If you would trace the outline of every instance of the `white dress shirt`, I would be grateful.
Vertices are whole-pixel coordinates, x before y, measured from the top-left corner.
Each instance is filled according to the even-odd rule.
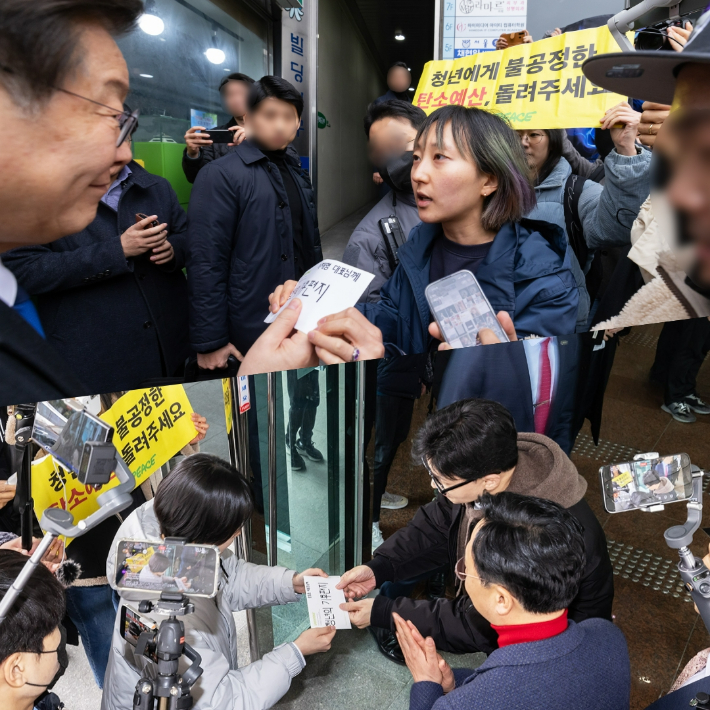
[[[17,295],[17,282],[12,272],[3,265],[0,259],[0,300],[10,307],[14,306]]]

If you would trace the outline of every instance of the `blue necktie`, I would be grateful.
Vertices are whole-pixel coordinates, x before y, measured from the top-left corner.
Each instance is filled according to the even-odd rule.
[[[18,284],[16,299],[13,308],[27,323],[35,329],[42,338],[46,337],[42,327],[38,313],[34,304],[30,298],[29,294]]]

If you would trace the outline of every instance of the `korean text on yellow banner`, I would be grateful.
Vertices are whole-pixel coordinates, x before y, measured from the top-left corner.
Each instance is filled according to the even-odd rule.
[[[606,110],[627,99],[598,87],[585,78],[581,68],[586,59],[597,54],[620,51],[607,26],[564,34],[500,51],[480,53],[456,59],[429,62],[425,65],[413,103],[429,113],[443,106],[453,104],[484,109],[505,115],[515,129],[535,128],[542,129],[597,127]]]
[[[230,378],[222,378],[222,384],[223,400],[225,415],[227,434],[231,434],[232,426],[232,383]]]
[[[148,478],[195,437],[196,431],[190,415],[193,411],[182,384],[131,391],[122,396],[111,408],[100,417],[114,428],[113,442],[135,478],[136,486]],[[75,521],[86,518],[98,509],[97,497],[103,492],[119,484],[114,473],[108,484],[102,486],[83,486],[77,479],[76,474],[66,471],[52,456],[48,455],[32,463],[32,492],[36,517],[40,519],[43,511],[50,507],[61,507],[73,513]]]

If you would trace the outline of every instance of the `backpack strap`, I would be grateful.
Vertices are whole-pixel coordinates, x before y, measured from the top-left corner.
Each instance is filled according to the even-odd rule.
[[[586,179],[573,173],[568,176],[563,189],[563,203],[565,224],[569,242],[582,269],[586,265],[589,251],[584,237],[583,228],[578,209],[579,201]]]

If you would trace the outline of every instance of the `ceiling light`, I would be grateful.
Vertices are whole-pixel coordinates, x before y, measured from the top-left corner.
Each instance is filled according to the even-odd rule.
[[[414,89],[415,88],[411,87],[407,90],[412,91],[414,91]]]
[[[162,34],[165,27],[163,20],[159,17],[157,15],[145,13],[140,16],[138,23],[141,30],[150,35],[155,36]]]
[[[228,68],[224,68],[224,71],[227,72],[231,71],[232,70]]]
[[[412,72],[411,71],[411,68],[409,67],[407,67],[408,71]]]
[[[395,40],[402,41],[406,38],[405,37],[402,33],[399,33],[395,35]]]
[[[207,49],[204,53],[206,57],[211,63],[216,64],[221,64],[225,61],[226,57],[225,53],[220,49],[212,47]]]
[[[145,78],[153,78],[153,75],[147,74],[141,74],[138,76]]]

